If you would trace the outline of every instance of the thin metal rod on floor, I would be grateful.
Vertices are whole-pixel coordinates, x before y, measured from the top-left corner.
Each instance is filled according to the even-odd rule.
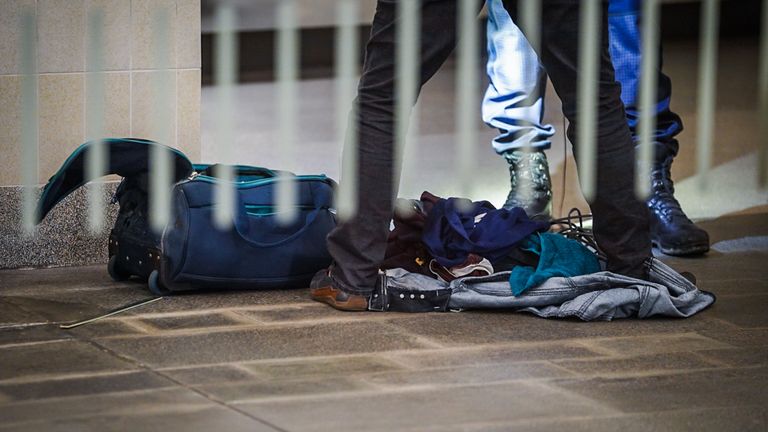
[[[235,35],[236,12],[234,6],[227,4],[220,4],[217,10],[216,17],[217,32],[216,37],[216,57],[215,80],[217,97],[216,123],[217,121],[216,152],[221,164],[217,165],[215,176],[220,180],[216,185],[215,193],[216,203],[214,217],[214,221],[218,229],[226,230],[230,228],[233,222],[235,199],[234,173],[232,165],[234,161],[235,117],[235,100],[234,95],[236,80],[237,50],[237,41]]]
[[[25,234],[30,235],[35,231],[35,218],[38,177],[38,106],[37,91],[38,85],[36,56],[37,50],[37,31],[35,9],[33,5],[26,8],[22,14],[19,23],[21,39],[20,49],[22,76],[21,98],[22,106],[22,123],[21,140],[22,144],[21,165],[22,178],[24,186],[23,191],[23,226]]]
[[[341,148],[342,160],[342,169],[337,204],[338,216],[340,220],[347,220],[353,217],[357,211],[358,157],[357,107],[354,101],[358,71],[359,44],[357,29],[357,23],[359,19],[359,0],[337,0],[337,23],[335,45],[335,70],[336,76],[335,91],[336,113],[336,140]]]
[[[653,141],[657,123],[656,112],[657,100],[658,73],[659,63],[657,54],[659,43],[659,0],[645,0],[642,11],[641,70],[640,94],[639,147],[636,154],[638,161],[635,180],[635,194],[639,200],[645,201],[650,194],[651,190],[650,177],[654,155]]]
[[[88,141],[92,141],[93,145],[87,157],[86,166],[86,178],[93,179],[88,190],[88,224],[89,230],[93,235],[101,232],[104,226],[105,211],[104,184],[99,179],[107,174],[108,156],[108,148],[103,140],[104,134],[105,80],[103,68],[104,51],[103,46],[103,9],[95,8],[89,12],[88,19],[86,94],[86,136]]]
[[[123,306],[119,307],[101,315],[83,320],[74,322],[67,324],[63,324],[59,325],[59,328],[64,329],[71,329],[106,318],[122,313],[129,310],[153,303],[162,299],[164,297],[155,297],[153,298],[145,299]]]
[[[169,59],[171,51],[169,30],[170,14],[168,8],[162,8],[155,12],[152,22],[152,30],[154,53],[154,63],[158,70],[151,72],[154,92],[154,97],[152,103],[152,112],[153,118],[152,127],[153,137],[162,144],[167,145],[172,144],[175,131],[170,130],[173,119],[171,115],[174,111],[175,102],[173,98],[174,77],[175,71],[170,69]],[[154,148],[150,154],[150,227],[157,232],[162,232],[170,218],[170,195],[172,183],[171,160],[169,152],[159,148]]]
[[[297,89],[299,54],[299,46],[297,22],[297,7],[296,0],[281,0],[277,6],[277,22],[278,30],[275,49],[277,56],[276,72],[277,84],[277,111],[278,133],[276,144],[279,150],[279,158],[282,166],[287,168],[296,156],[295,151],[297,109]],[[299,214],[295,204],[297,200],[297,184],[289,175],[280,175],[280,179],[277,183],[277,213],[276,217],[279,223],[286,224],[292,223]]]
[[[717,56],[719,32],[719,0],[704,0],[702,7],[700,43],[698,97],[697,130],[697,166],[698,184],[701,189],[707,189],[707,174],[712,164],[716,94],[717,66]]]
[[[579,38],[579,81],[577,91],[578,106],[577,137],[577,147],[579,166],[579,175],[582,192],[587,201],[591,202],[594,198],[596,193],[597,174],[596,172],[597,146],[596,139],[599,59],[601,27],[601,0],[582,0],[581,7]]]

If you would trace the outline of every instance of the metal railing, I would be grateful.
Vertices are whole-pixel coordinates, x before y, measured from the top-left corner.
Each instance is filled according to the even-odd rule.
[[[334,128],[339,152],[344,147],[342,181],[338,196],[339,217],[347,219],[356,212],[357,140],[354,99],[359,66],[357,31],[359,8],[358,0],[336,0],[337,33],[335,49],[336,105]],[[472,176],[476,118],[479,114],[480,76],[476,62],[480,57],[476,0],[458,0],[459,16],[456,24],[459,35],[456,87],[457,195],[468,195]],[[596,185],[596,142],[600,24],[600,0],[583,0],[581,6],[578,100],[578,154],[581,189],[588,201],[594,197]],[[420,80],[419,44],[420,9],[418,0],[403,0],[398,3],[397,49],[396,53],[395,172],[399,179],[401,164],[407,164],[418,122],[414,109]],[[299,43],[297,19],[298,0],[277,1],[276,69],[278,136],[275,143],[280,149],[277,166],[286,165],[297,156],[295,126],[292,119],[297,115],[297,82],[299,78]],[[22,99],[22,142],[21,163],[25,188],[23,208],[24,228],[32,232],[38,175],[37,111],[36,28],[34,11],[29,11],[20,18],[20,60],[23,72]],[[702,0],[698,96],[697,171],[702,187],[706,187],[707,172],[712,169],[720,0]],[[217,125],[215,146],[221,163],[235,163],[235,90],[238,59],[235,33],[236,5],[223,1],[217,11],[216,59]],[[649,176],[653,155],[658,58],[655,54],[642,57],[640,92],[639,148],[636,193],[642,199],[650,193]],[[103,137],[105,89],[103,73],[102,14],[96,8],[87,19],[87,138],[96,141]],[[155,61],[161,73],[155,74],[153,103],[154,135],[171,143],[170,118],[173,102],[167,74],[170,45],[169,18],[161,9],[154,18],[152,32]],[[760,130],[758,181],[762,188],[768,187],[768,85],[768,0],[764,0],[760,46],[759,92]],[[170,161],[168,153],[157,151],[151,157],[151,222],[154,229],[161,229],[169,219]],[[535,49],[540,47],[541,0],[521,1],[520,23]],[[659,43],[660,0],[646,0],[643,5],[642,46],[655,48]],[[296,217],[296,186],[287,176],[278,182],[277,205],[281,220],[288,223]],[[226,228],[231,224],[235,205],[233,187],[224,181],[217,191],[216,221],[219,227]],[[101,230],[105,213],[99,184],[89,194],[89,221],[92,232]],[[107,146],[96,146],[87,164],[88,177],[96,177],[106,172]],[[223,168],[216,174],[225,179],[233,179],[232,168]]]

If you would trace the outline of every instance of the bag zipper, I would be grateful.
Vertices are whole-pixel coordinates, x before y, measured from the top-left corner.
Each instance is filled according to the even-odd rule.
[[[249,187],[260,186],[276,182],[280,180],[279,178],[266,178],[264,179],[254,180],[242,182],[233,182],[238,189],[251,188]],[[177,184],[184,184],[193,181],[202,181],[207,183],[216,184],[222,182],[218,178],[201,174],[194,171],[187,179],[180,182]],[[331,179],[325,175],[302,175],[294,177],[296,181],[329,181]]]

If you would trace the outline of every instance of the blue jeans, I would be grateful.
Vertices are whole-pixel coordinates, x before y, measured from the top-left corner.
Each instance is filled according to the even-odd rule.
[[[692,316],[715,303],[715,296],[708,292],[699,290],[696,286],[658,259],[652,257],[643,262],[647,272],[647,281],[608,272],[601,272],[571,277],[551,277],[536,287],[517,296],[513,295],[509,282],[509,272],[502,272],[487,276],[460,278],[448,283],[420,274],[406,272],[402,269],[386,270],[371,298],[369,310],[378,311],[428,311],[497,309],[531,313],[545,318],[562,318],[575,317],[585,321],[608,320],[631,317],[642,318],[661,316],[682,318]]]
[[[482,108],[483,120],[501,132],[491,143],[497,153],[502,154],[507,151],[527,147],[546,149],[550,147],[554,129],[551,125],[543,123],[546,74],[536,54],[512,19],[500,0],[487,0],[488,10],[488,61],[487,68],[490,84],[485,94]],[[616,73],[616,77],[622,87],[621,98],[625,106],[627,121],[634,138],[639,115],[638,94],[641,67],[640,0],[610,0],[609,5],[609,32],[610,54]],[[672,138],[684,129],[680,117],[670,110],[671,84],[669,77],[662,73],[659,61],[657,102],[656,152],[657,160],[662,160],[668,156],[676,156],[678,149],[677,141]],[[660,46],[657,54],[661,57]]]
[[[526,147],[548,149],[555,131],[553,125],[543,124],[544,100],[547,76],[536,53],[530,45],[520,29],[515,25],[501,0],[488,0],[487,48],[488,52],[487,72],[490,82],[482,103],[482,113],[484,121],[502,133],[494,139],[492,144],[496,152],[500,154],[509,150]]]

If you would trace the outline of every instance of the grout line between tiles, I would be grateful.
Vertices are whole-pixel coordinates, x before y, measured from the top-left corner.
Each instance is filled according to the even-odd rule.
[[[145,364],[130,357],[126,356],[103,345],[94,340],[86,338],[80,338],[75,336],[76,339],[86,343],[110,355],[135,366],[140,370],[148,371],[153,374],[173,383],[177,386],[197,394],[210,402],[251,419],[280,432],[288,432],[283,429],[267,421],[254,416],[239,408],[231,405],[209,394],[194,387],[185,384],[161,372],[156,370]]]

